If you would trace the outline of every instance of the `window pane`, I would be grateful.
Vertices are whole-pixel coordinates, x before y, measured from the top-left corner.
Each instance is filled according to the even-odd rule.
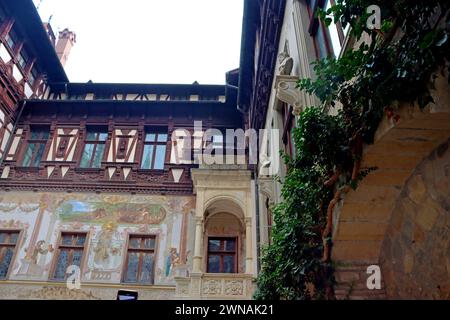
[[[37,129],[31,131],[30,139],[33,140],[47,140],[49,136],[49,134],[48,130],[42,129]]]
[[[22,166],[26,167],[30,166],[31,162],[31,160],[35,146],[35,144],[31,143],[32,144],[28,144],[22,163]]]
[[[156,153],[155,158],[154,169],[164,169],[166,145],[159,145],[157,146],[156,147]]]
[[[101,163],[103,156],[105,144],[97,144],[97,146],[95,152],[94,159],[92,164],[92,168],[99,168],[101,167]]]
[[[19,65],[23,68],[25,67],[26,63],[26,61],[22,54],[19,54],[19,60],[18,58]]]
[[[18,237],[19,233],[17,232],[13,232],[15,233],[10,233],[9,243],[12,244],[16,244],[17,242]]]
[[[220,249],[220,242],[222,241],[218,240],[214,240],[210,239],[209,242],[208,250],[213,251],[219,251]]]
[[[228,239],[224,241],[225,243],[225,250],[228,251],[235,251],[235,247],[236,241],[233,239]]]
[[[319,58],[325,58],[328,56],[328,52],[327,50],[325,36],[324,29],[322,23],[319,24],[321,25],[319,25],[316,37],[316,42],[319,52]]]
[[[158,136],[157,141],[160,142],[166,142],[167,140],[167,134],[160,134],[162,133],[158,134]]]
[[[13,248],[9,247],[2,247],[4,248],[0,248],[0,255],[1,257],[4,253],[3,259],[0,262],[0,278],[5,278],[7,274],[9,266],[11,262],[13,255],[14,251]]]
[[[143,241],[144,239],[143,247],[146,249],[154,249],[155,245],[155,239],[153,238],[144,238]]]
[[[139,254],[134,252],[129,252],[128,255],[128,261],[126,274],[125,279],[126,282],[137,282],[137,277],[139,261]]]
[[[235,263],[235,259],[234,255],[226,255],[224,256],[223,257],[223,268],[222,272],[227,273],[231,273],[235,272],[234,269]]]
[[[142,258],[143,262],[142,265],[142,269],[139,283],[150,284],[154,281],[152,281],[153,269],[153,253],[140,253],[144,256]]]
[[[82,255],[83,251],[81,250],[73,250],[73,256],[72,265],[80,266],[81,264]]]
[[[61,240],[62,245],[71,245],[73,244],[72,237],[74,237],[70,234],[63,234]]]
[[[143,169],[151,169],[151,163],[153,156],[154,145],[145,145],[144,147],[142,160],[141,167]]]
[[[42,156],[44,152],[45,146],[45,144],[41,143],[37,143],[39,144],[35,144],[36,153],[34,158],[31,164],[31,166],[36,167],[38,167],[40,163]]]
[[[208,258],[208,272],[213,273],[219,273],[220,271],[220,256],[216,255],[209,255]]]
[[[79,234],[78,236],[77,234],[76,245],[79,246],[84,246],[84,244],[86,236],[83,234]]]
[[[107,139],[108,133],[104,132],[100,133],[99,132],[99,136],[98,140],[101,141],[106,141]]]
[[[84,150],[83,151],[82,158],[80,163],[80,167],[85,168],[89,167],[89,164],[93,153],[94,145],[95,144],[85,144]]]
[[[6,243],[8,234],[6,233],[0,233],[0,243]]]
[[[129,242],[129,246],[130,248],[134,248],[136,249],[140,248],[140,242],[141,238],[135,237],[131,237],[133,238],[130,238]]]
[[[57,263],[54,275],[55,280],[56,279],[61,280],[65,279],[65,276],[66,270],[68,266],[68,250],[64,249],[61,249],[57,260]]]
[[[92,131],[88,131],[86,135],[86,140],[93,140],[95,141],[97,137],[97,132]]]
[[[338,33],[337,26],[336,24],[331,24],[329,28],[330,36],[334,54],[336,58],[339,56],[341,50],[341,46]]]
[[[6,36],[6,40],[10,49],[14,49],[15,47],[15,42],[11,37],[9,34],[7,35]]]
[[[147,133],[145,137],[145,142],[154,142],[155,140],[156,135],[153,133]]]

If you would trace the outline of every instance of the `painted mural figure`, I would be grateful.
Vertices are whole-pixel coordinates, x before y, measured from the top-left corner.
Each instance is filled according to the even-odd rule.
[[[169,277],[173,272],[174,267],[180,264],[180,257],[178,253],[176,248],[171,248],[170,251],[169,255],[167,256],[166,263],[166,277]]]
[[[105,269],[109,269],[111,264],[111,256],[116,256],[120,254],[120,248],[113,246],[112,238],[116,230],[116,224],[110,222],[103,225],[102,230],[98,237],[98,241],[94,249],[94,263],[95,267]]]
[[[45,255],[49,252],[53,252],[54,250],[51,244],[47,245],[45,240],[39,240],[34,247],[30,256],[23,258],[21,267],[19,271],[20,274],[25,274],[33,276],[40,276],[44,273],[44,268],[38,264],[38,259],[39,255]],[[25,248],[25,253],[27,250]]]

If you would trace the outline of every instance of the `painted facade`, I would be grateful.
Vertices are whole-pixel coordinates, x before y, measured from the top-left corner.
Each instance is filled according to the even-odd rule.
[[[1,229],[21,230],[17,244],[17,248],[9,273],[9,280],[25,280],[44,281],[51,280],[50,272],[54,263],[58,237],[61,231],[87,232],[87,244],[81,267],[81,281],[116,284],[121,282],[127,246],[128,234],[147,234],[156,236],[156,247],[154,285],[174,285],[175,268],[182,268],[188,273],[192,268],[192,248],[184,244],[189,225],[193,223],[194,197],[140,196],[112,195],[47,193],[4,193],[1,197]]]
[[[18,35],[27,48],[33,47],[40,37],[30,39],[28,23],[35,24],[46,45],[34,52],[40,70],[48,74],[44,89],[32,95],[21,95],[22,83],[10,73],[1,73],[3,78],[19,87],[15,102],[8,100],[8,95],[0,92],[0,105],[11,103],[10,118],[0,115],[1,166],[0,181],[0,299],[116,299],[118,289],[138,290],[139,299],[251,299],[256,273],[255,191],[251,172],[245,161],[246,155],[234,153],[231,158],[245,160],[236,165],[208,164],[197,163],[198,155],[215,140],[205,133],[209,129],[225,130],[243,128],[242,115],[236,108],[236,91],[228,88],[238,86],[237,69],[226,73],[227,85],[137,84],[69,83],[49,39],[51,28],[47,23],[44,29],[31,0],[23,0],[24,5],[0,4],[6,18],[0,21],[0,55],[5,47],[8,53],[8,37],[13,24],[26,31]],[[1,55],[0,67],[8,68],[8,64],[19,61],[13,56],[6,62]],[[56,48],[64,62],[70,48]],[[59,37],[65,39],[68,31],[64,30]],[[195,127],[195,121],[201,122],[202,128]]]

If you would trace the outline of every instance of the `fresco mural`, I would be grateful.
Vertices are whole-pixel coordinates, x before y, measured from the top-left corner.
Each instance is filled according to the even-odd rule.
[[[91,282],[120,283],[124,267],[128,234],[133,233],[149,234],[157,236],[158,247],[156,248],[154,285],[175,285],[174,278],[177,274],[177,269],[190,270],[190,261],[187,254],[192,251],[192,241],[187,241],[187,233],[195,205],[195,198],[191,196],[127,195],[107,194],[16,192],[12,193],[2,192],[0,196],[0,228],[8,225],[23,230],[10,278],[20,280],[47,280],[57,247],[57,240],[61,231],[83,231],[88,233],[88,242],[83,265],[81,267],[82,281]]]
[[[166,211],[161,204],[148,204],[121,202],[89,202],[77,200],[69,200],[62,203],[57,209],[57,213],[62,221],[75,221],[89,223],[97,223],[114,222],[120,224],[159,224],[166,216]]]

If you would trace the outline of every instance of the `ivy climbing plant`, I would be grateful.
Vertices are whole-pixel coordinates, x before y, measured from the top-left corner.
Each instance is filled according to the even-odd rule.
[[[363,144],[373,143],[374,135],[383,116],[395,117],[395,106],[400,102],[417,103],[422,109],[434,101],[430,92],[439,73],[444,74],[450,60],[450,37],[449,2],[441,0],[336,0],[334,5],[326,11],[319,11],[318,16],[326,25],[340,21],[343,27],[350,25],[350,38],[352,42],[338,60],[332,57],[316,61],[313,66],[315,79],[299,79],[298,88],[318,97],[320,105],[307,107],[298,118],[294,134],[296,155],[294,159],[284,156],[288,171],[282,182],[282,200],[273,207],[274,221],[271,244],[263,249],[261,271],[257,282],[256,299],[333,299],[333,266],[330,256],[331,248],[332,212],[342,193],[351,188],[357,188],[358,182],[376,168],[360,168]],[[381,25],[379,29],[369,29],[367,22],[371,14],[366,8],[376,4],[381,10]],[[336,108],[334,114],[327,112],[328,108]]]

